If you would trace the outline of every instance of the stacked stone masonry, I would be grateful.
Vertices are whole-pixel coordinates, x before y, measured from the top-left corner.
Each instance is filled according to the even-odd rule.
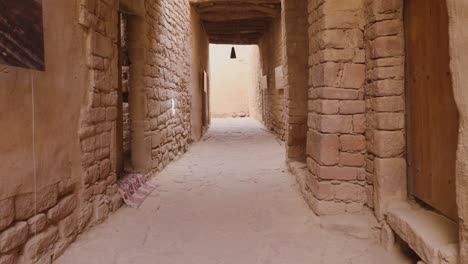
[[[307,120],[308,61],[308,50],[309,46],[308,29],[308,22],[307,1],[299,0],[282,1],[282,26],[284,42],[283,49],[283,65],[286,105],[286,127],[287,125],[286,148],[287,158],[303,162],[306,160]]]
[[[119,73],[118,68],[118,32],[119,0],[80,0],[76,11],[79,24],[83,32],[83,47],[86,53],[86,73],[87,79],[86,92],[81,111],[79,135],[81,170],[78,181],[68,177],[53,185],[25,194],[5,199],[0,201],[0,264],[17,264],[50,263],[61,255],[80,233],[106,220],[110,213],[121,207],[122,201],[117,188],[116,158],[117,114]],[[190,97],[189,93],[191,34],[185,29],[190,28],[190,10],[188,1],[165,1],[145,0],[146,14],[140,14],[138,19],[145,21],[146,29],[144,48],[148,55],[131,62],[145,67],[130,81],[142,84],[135,89],[144,97],[143,136],[151,160],[147,170],[141,172],[149,175],[164,168],[168,163],[186,151],[190,142]],[[129,116],[133,113],[131,108],[123,113]],[[131,148],[134,142],[127,142],[127,147]],[[126,117],[127,126],[132,126]]]
[[[361,211],[365,205],[371,204],[372,198],[371,189],[366,179],[365,161],[366,153],[366,104],[364,98],[365,70],[364,28],[363,7],[362,1],[351,1],[311,0],[308,7],[309,15],[309,86],[309,90],[307,156],[307,166],[309,170],[309,174],[306,180],[306,188],[314,195],[308,200],[311,206],[317,214],[332,214]]]
[[[377,1],[368,1],[365,8],[366,12],[367,24],[365,28],[366,58],[366,107],[368,126],[366,137],[368,148],[368,154],[366,158],[367,181],[369,185],[368,194],[371,199],[371,194],[375,189],[374,203],[369,203],[370,207],[375,207],[376,215],[381,220],[389,202],[396,199],[406,199],[406,161],[405,122],[404,71],[405,57],[403,15],[403,0]]]
[[[261,75],[267,75],[268,86],[266,90],[263,91],[263,119],[265,126],[278,136],[280,139],[285,140],[286,132],[286,100],[284,94],[284,74],[283,76],[283,80],[278,83],[282,86],[277,88],[275,72],[275,68],[283,66],[285,62],[283,57],[284,43],[284,35],[281,26],[281,17],[276,17],[269,30],[261,40],[259,44],[260,50],[260,56],[262,68]]]

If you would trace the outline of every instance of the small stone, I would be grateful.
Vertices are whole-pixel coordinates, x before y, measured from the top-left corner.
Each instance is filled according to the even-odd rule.
[[[57,227],[51,227],[42,233],[40,233],[33,237],[25,244],[24,249],[24,254],[27,259],[32,259],[36,257],[36,256],[40,256],[48,250],[50,246],[56,242],[58,238],[58,231]]]
[[[47,224],[47,218],[45,214],[40,214],[28,219],[29,230],[30,234],[36,234],[42,231],[46,228]]]
[[[54,185],[42,189],[37,191],[37,193],[31,193],[19,196],[15,200],[16,220],[25,220],[31,217],[36,213],[42,212],[52,207],[57,203],[58,195],[58,185]]]
[[[10,251],[25,243],[28,237],[29,233],[29,231],[28,226],[26,222],[17,222],[17,223],[8,229],[7,229],[0,234],[0,253],[5,253]]]
[[[15,218],[15,214],[14,201],[12,198],[0,201],[0,232],[9,226],[13,222]]]
[[[76,214],[72,214],[59,222],[59,232],[62,238],[66,238],[72,236],[76,233],[78,225],[78,218]]]
[[[5,255],[0,257],[0,264],[14,264],[16,259],[16,256],[14,255]]]
[[[77,204],[76,197],[75,195],[69,195],[61,200],[57,205],[49,210],[47,215],[49,220],[53,222],[57,222],[62,219],[71,214],[75,209]]]

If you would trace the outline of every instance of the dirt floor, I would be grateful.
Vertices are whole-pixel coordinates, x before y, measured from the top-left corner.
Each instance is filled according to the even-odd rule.
[[[200,143],[194,144],[186,155],[170,165],[153,180],[160,186],[138,209],[122,208],[103,224],[80,236],[56,263],[63,264],[245,264],[257,263],[268,264],[317,264],[321,263],[332,264],[401,263],[387,254],[373,240],[355,238],[320,228],[320,220],[308,207],[301,196],[294,178],[287,171],[284,160],[284,143],[279,141],[253,119],[214,119],[209,131]]]

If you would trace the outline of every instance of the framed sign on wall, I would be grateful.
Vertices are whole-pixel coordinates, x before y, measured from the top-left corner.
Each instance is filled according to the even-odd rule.
[[[0,64],[24,68],[45,71],[44,45],[43,23],[42,0],[0,0]]]

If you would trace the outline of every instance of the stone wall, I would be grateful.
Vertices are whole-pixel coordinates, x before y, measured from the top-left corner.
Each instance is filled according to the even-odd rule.
[[[282,26],[284,42],[283,50],[284,64],[285,95],[286,101],[285,112],[286,124],[287,128],[286,145],[287,158],[303,162],[306,161],[307,116],[307,108],[308,102],[307,98],[308,90],[308,58],[309,51],[308,22],[307,1],[299,0],[282,1]]]
[[[143,79],[146,101],[144,140],[146,146],[151,146],[151,170],[161,171],[169,162],[186,152],[190,141],[191,122],[190,115],[191,108],[190,89],[190,69],[191,35],[187,30],[190,26],[190,7],[187,1],[180,0],[176,1],[170,0],[157,1],[146,0],[146,15],[147,56],[145,57]]]
[[[7,157],[6,164],[22,164],[20,169],[0,166],[0,173],[5,176],[0,185],[0,263],[48,263],[58,257],[78,235],[89,228],[106,220],[110,213],[121,207],[121,199],[116,188],[118,152],[117,142],[124,132],[118,130],[119,75],[117,42],[119,29],[118,16],[119,8],[130,7],[125,12],[129,14],[128,29],[128,51],[132,64],[129,71],[131,129],[132,135],[130,146],[134,168],[149,176],[165,167],[168,163],[186,151],[191,138],[191,98],[200,90],[200,85],[191,81],[191,70],[193,66],[191,59],[193,42],[191,32],[186,30],[191,26],[189,2],[183,0],[173,1],[146,0],[144,6],[140,1],[125,5],[125,0],[81,0],[77,3],[57,0],[45,0],[44,19],[46,57],[46,71],[42,73],[6,68],[1,70],[0,81],[12,90],[1,89],[2,113],[9,113],[0,117],[0,124],[12,124],[13,134],[1,135],[9,140],[2,151]],[[18,102],[26,102],[25,109],[20,108]],[[200,41],[207,40],[201,35]]]
[[[368,128],[366,134],[368,153],[366,158],[367,182],[366,191],[370,208],[375,206],[376,216],[382,219],[389,201],[406,199],[407,195],[405,126],[404,66],[405,62],[403,18],[403,0],[387,1],[375,0],[366,2],[366,9],[367,24],[365,28],[366,63],[366,102],[367,124]]]
[[[363,1],[332,0],[310,0],[308,8],[309,14],[309,51],[310,55],[309,62],[310,69],[309,82],[309,102],[307,152],[308,156],[307,161],[309,172],[306,182],[307,187],[313,195],[309,200],[311,206],[315,212],[321,215],[361,211],[364,205],[371,203],[372,197],[366,196],[367,185],[365,167],[366,145],[366,119],[365,115],[366,107],[364,97],[365,65],[364,36],[363,38],[364,22]]]
[[[275,80],[275,68],[284,65],[283,51],[284,43],[284,37],[281,24],[282,18],[278,16],[273,22],[269,30],[259,42],[260,52],[260,57],[262,68],[260,76],[267,75],[268,80],[268,89],[263,91],[263,121],[266,127],[273,132],[284,141],[286,134],[286,113],[285,109],[286,103],[284,93],[284,74],[280,82],[280,87],[277,87]]]

